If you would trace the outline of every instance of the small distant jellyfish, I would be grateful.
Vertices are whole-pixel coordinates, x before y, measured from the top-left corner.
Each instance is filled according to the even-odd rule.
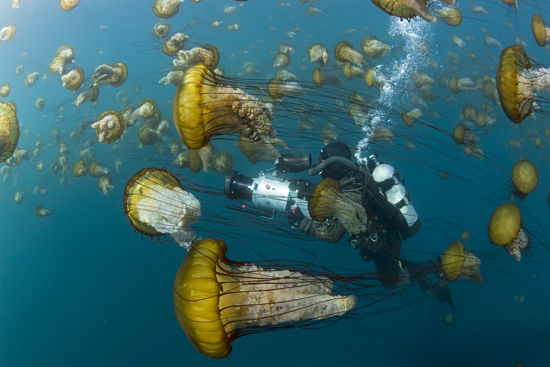
[[[484,14],[488,14],[488,12],[481,6],[473,5],[472,3],[471,8],[471,9],[474,14],[478,14],[482,13]]]
[[[289,55],[288,54],[280,53],[278,54],[277,54],[273,63],[273,67],[276,68],[281,67],[285,67],[289,65],[291,60]]]
[[[180,5],[184,0],[155,0],[153,6],[153,10],[156,16],[160,18],[167,19],[172,17],[178,13]]]
[[[18,65],[15,70],[15,72],[18,76],[19,75],[23,72],[23,65]]]
[[[309,16],[313,16],[311,15],[317,14],[321,12],[321,10],[317,8],[315,8],[311,5],[310,4],[307,10],[307,15]]]
[[[185,68],[181,67],[177,67],[172,71],[168,72],[166,76],[159,80],[160,85],[161,84],[168,85],[170,84],[178,86],[182,79],[183,79],[185,72]]]
[[[457,7],[453,6],[448,6],[442,9],[435,9],[435,14],[438,18],[442,20],[447,24],[453,26],[457,26],[461,24],[462,20],[462,13]],[[467,40],[471,39],[471,37],[467,36]]]
[[[501,43],[494,38],[493,38],[487,34],[484,37],[484,41],[485,45],[489,48],[493,47],[496,48],[501,49]]]
[[[236,6],[225,5],[223,9],[224,13],[227,15],[231,15],[236,10]]]
[[[23,0],[12,0],[11,5],[12,8],[15,9],[19,8]]]
[[[120,113],[116,111],[111,110],[107,110],[101,114],[96,122],[91,125],[92,128],[95,129],[99,142],[104,142],[110,144],[114,142],[119,139],[125,129],[124,119]]]
[[[73,173],[74,177],[82,177],[86,176],[86,165],[84,161],[85,160],[78,160],[73,167]]]
[[[16,32],[16,29],[15,25],[12,24],[5,27],[0,30],[0,41],[9,42],[12,40]]]
[[[154,38],[161,39],[167,37],[171,30],[171,27],[169,23],[165,21],[160,21],[153,26],[152,30],[152,34]]]
[[[44,98],[42,97],[38,97],[35,101],[34,106],[37,111],[40,111],[44,109],[46,104],[46,102]]]
[[[121,85],[125,82],[128,72],[127,67],[123,62],[118,62],[110,66],[105,64],[98,66],[95,70],[95,72],[92,76],[93,82],[95,86],[98,86],[105,83],[109,83],[112,87],[117,87]]]
[[[233,31],[238,30],[242,27],[238,24],[232,23],[229,23],[227,26],[228,31],[232,32]]]
[[[223,25],[223,21],[214,20],[210,23],[210,27],[214,29],[218,28],[222,23]]]
[[[139,95],[142,89],[142,84],[136,84],[134,87],[134,94],[138,95],[138,93]]]
[[[25,77],[24,82],[27,87],[29,87],[33,86],[35,82],[39,79],[39,73],[37,72],[30,72],[32,73],[28,73]]]
[[[477,91],[477,87],[475,83],[469,78],[463,78],[451,77],[449,80],[449,89],[454,93],[458,93],[461,91],[466,92],[473,91]]]
[[[110,176],[106,175],[103,175],[99,178],[98,183],[98,188],[106,195],[113,189],[112,180]]]
[[[532,18],[531,26],[533,35],[538,46],[543,47],[550,41],[550,28],[546,26],[545,22],[540,14],[535,14]]]
[[[24,198],[25,194],[23,191],[16,191],[14,194],[14,200],[18,205],[22,205],[21,204]]]
[[[175,141],[171,141],[168,146],[170,151],[174,156],[175,157],[177,157],[178,154],[181,149],[182,144],[181,143],[180,141],[174,140]]]
[[[92,177],[99,177],[103,175],[107,175],[111,173],[111,171],[107,168],[97,161],[95,161],[90,165],[89,172]]]
[[[0,88],[0,96],[4,98],[6,98],[9,94],[11,90],[11,87],[9,83],[4,83]]]
[[[456,34],[452,36],[451,40],[453,44],[462,49],[465,48],[465,42]]]
[[[169,56],[175,56],[179,51],[183,49],[184,44],[190,37],[185,35],[182,33],[177,33],[166,39],[163,44],[162,48],[164,53]]]
[[[45,217],[49,215],[50,211],[45,208],[41,205],[38,205],[36,208],[35,212],[38,218],[39,217]]]
[[[212,158],[211,163],[211,169],[217,173],[224,174],[228,172],[233,166],[234,161],[233,157],[230,153],[226,152],[220,152],[215,154]]]
[[[127,120],[128,126],[134,125],[137,119],[141,117],[145,120],[147,120],[155,116],[157,109],[156,103],[152,100],[148,98],[144,98],[139,102],[139,106],[132,112],[130,116]]]
[[[382,42],[375,36],[371,35],[366,35],[362,40],[360,46],[363,53],[367,58],[372,59],[378,59],[382,57],[391,51],[391,47],[387,45]]]
[[[36,170],[40,172],[44,170],[45,166],[44,162],[42,161],[38,161],[36,165]]]
[[[60,2],[60,6],[63,10],[68,11],[72,10],[74,8],[78,5],[79,1],[80,0],[61,0]]]
[[[352,44],[346,41],[341,41],[335,46],[334,53],[337,60],[343,63],[347,61],[353,62],[361,68],[363,64],[367,64],[367,63],[362,56],[361,53],[354,49]]]
[[[447,324],[449,324],[453,322],[454,318],[453,314],[447,314],[444,319],[444,322]]]
[[[114,161],[115,172],[116,170],[117,174],[121,174],[121,173],[123,170],[123,163],[122,159],[118,158]]]
[[[308,55],[312,64],[317,63],[322,71],[328,63],[328,51],[324,44],[316,43],[311,45],[308,49]]]
[[[453,139],[457,145],[465,145],[465,150],[468,155],[471,155],[481,160],[483,156],[483,152],[476,143],[480,140],[475,134],[473,130],[467,128],[461,124],[457,124],[453,130]]]

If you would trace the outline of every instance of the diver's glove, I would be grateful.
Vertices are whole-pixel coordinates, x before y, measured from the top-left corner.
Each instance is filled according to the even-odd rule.
[[[301,221],[305,218],[302,212],[298,206],[291,208],[288,213],[288,223],[293,227],[298,228]]]

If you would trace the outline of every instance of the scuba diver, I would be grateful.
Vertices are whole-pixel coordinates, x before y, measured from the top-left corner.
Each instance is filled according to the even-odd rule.
[[[255,179],[243,175],[235,171],[230,171],[226,176],[224,192],[229,199],[243,199],[251,201],[262,211],[286,215],[289,223],[293,228],[324,241],[339,242],[348,231],[337,218],[329,218],[326,222],[313,221],[308,211],[308,202],[314,189],[315,185],[306,180],[290,180],[280,177],[279,173],[297,173],[308,169],[311,176],[320,174],[323,179],[330,178],[339,182],[344,198],[359,204],[365,209],[364,213],[351,213],[349,220],[359,222],[366,231],[352,235],[348,240],[354,248],[358,250],[365,261],[373,261],[381,284],[389,290],[417,281],[425,294],[438,302],[448,302],[454,310],[452,298],[441,269],[441,256],[428,261],[415,263],[400,257],[402,241],[418,233],[421,227],[421,222],[412,204],[410,195],[404,186],[398,171],[389,164],[379,162],[376,155],[371,155],[366,162],[353,163],[350,148],[344,142],[334,142],[325,146],[317,156],[317,165],[311,166],[311,155],[284,154],[276,160],[274,170],[270,175],[263,172]],[[429,273],[434,275],[437,281],[428,278]]]

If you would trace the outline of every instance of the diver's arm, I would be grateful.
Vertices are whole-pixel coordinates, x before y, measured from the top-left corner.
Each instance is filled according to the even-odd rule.
[[[304,217],[298,206],[288,214],[288,221],[291,226],[310,236],[314,236],[320,240],[331,242],[338,242],[344,235],[347,231],[336,219],[331,222],[318,222]]]

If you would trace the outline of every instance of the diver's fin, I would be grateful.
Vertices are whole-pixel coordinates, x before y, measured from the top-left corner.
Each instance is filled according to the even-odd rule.
[[[423,292],[429,297],[436,301],[441,302],[448,302],[451,307],[455,310],[454,304],[452,299],[451,294],[445,280],[436,283],[425,276],[424,276],[417,279],[418,282]]]

